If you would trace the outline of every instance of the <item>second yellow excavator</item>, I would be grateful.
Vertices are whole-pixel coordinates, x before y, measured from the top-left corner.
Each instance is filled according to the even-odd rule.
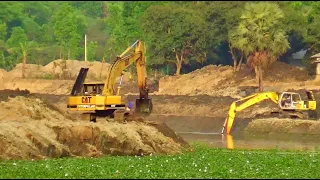
[[[229,110],[228,115],[223,125],[222,134],[230,134],[231,130],[235,117],[236,113],[242,110],[260,102],[268,99],[277,104],[280,110],[272,111],[270,115],[274,117],[274,116],[286,118],[298,118],[302,119],[307,118],[316,118],[316,101],[312,91],[306,91],[306,94],[309,100],[302,100],[300,94],[293,92],[284,92],[279,95],[275,92],[265,92],[257,93],[241,99],[232,103]]]
[[[96,117],[114,116],[115,119],[118,118],[123,121],[124,116],[128,114],[125,103],[122,100],[120,94],[120,87],[122,83],[123,75],[123,71],[129,66],[134,63],[136,64],[137,73],[140,96],[136,101],[135,111],[139,113],[150,114],[152,110],[152,102],[148,95],[146,68],[145,49],[143,42],[138,40],[129,47],[119,56],[117,58],[109,68],[107,79],[103,82],[98,82],[84,83],[88,70],[88,68],[81,68],[70,95],[67,99],[67,107],[72,110],[82,111],[90,115],[90,121],[96,122]],[[119,85],[117,90],[115,90],[115,82],[117,77],[121,77]]]

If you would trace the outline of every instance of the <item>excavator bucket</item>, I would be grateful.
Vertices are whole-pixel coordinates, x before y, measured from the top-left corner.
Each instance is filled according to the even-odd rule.
[[[149,114],[151,114],[152,110],[152,101],[149,97],[148,99],[136,99],[136,107],[135,109],[136,113]]]

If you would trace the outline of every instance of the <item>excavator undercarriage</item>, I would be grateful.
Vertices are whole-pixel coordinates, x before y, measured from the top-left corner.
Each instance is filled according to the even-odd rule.
[[[286,111],[279,109],[281,110],[274,110],[269,113],[261,114],[256,115],[255,118],[284,118],[297,119],[301,119],[316,120],[317,116],[318,115],[314,112],[316,111],[296,111],[292,110]]]

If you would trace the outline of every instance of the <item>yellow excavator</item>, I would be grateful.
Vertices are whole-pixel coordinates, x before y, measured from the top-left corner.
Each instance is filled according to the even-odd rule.
[[[96,82],[84,83],[89,68],[81,68],[73,87],[71,93],[67,98],[67,108],[73,110],[82,111],[90,115],[90,121],[96,122],[96,117],[105,117],[109,116],[121,121],[130,113],[126,110],[126,106],[120,95],[120,90],[123,78],[123,71],[132,64],[136,64],[137,73],[140,96],[136,101],[135,113],[150,114],[152,110],[152,102],[148,95],[146,67],[145,47],[142,41],[138,40],[119,55],[109,68],[107,79],[103,82]],[[117,90],[115,90],[116,78],[120,77],[120,82]]]
[[[229,110],[228,115],[224,123],[221,134],[230,134],[231,130],[235,117],[236,113],[242,110],[260,102],[266,100],[270,100],[278,105],[278,109],[271,112],[269,115],[273,117],[290,118],[296,119],[297,118],[304,119],[312,118],[316,118],[316,101],[312,91],[306,91],[306,94],[309,100],[302,100],[299,93],[291,92],[284,92],[279,95],[275,92],[263,92],[254,94],[241,99],[232,103]]]

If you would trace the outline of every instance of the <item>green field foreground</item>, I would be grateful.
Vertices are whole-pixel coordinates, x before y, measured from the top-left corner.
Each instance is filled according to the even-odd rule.
[[[0,178],[320,178],[320,156],[319,152],[286,151],[274,150],[243,150],[213,149],[200,144],[193,145],[194,151],[185,153],[181,155],[132,157],[112,157],[108,156],[97,158],[72,158],[52,159],[32,161],[18,160],[20,161],[0,161]]]

